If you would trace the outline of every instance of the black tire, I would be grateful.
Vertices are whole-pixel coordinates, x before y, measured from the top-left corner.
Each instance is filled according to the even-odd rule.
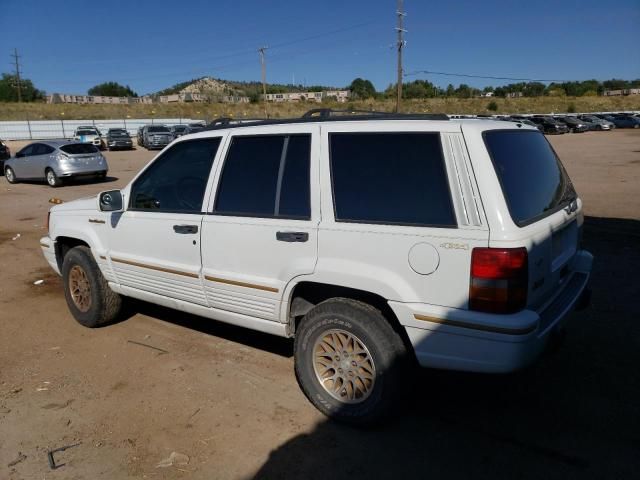
[[[49,168],[48,167],[45,171],[45,179],[47,182],[47,184],[53,188],[56,188],[62,185],[62,180],[58,177],[53,169]]]
[[[17,183],[18,181],[17,176],[16,178],[15,173],[11,167],[6,167],[5,170],[5,178],[7,179],[8,183],[13,184]]]
[[[370,425],[379,421],[389,414],[394,400],[401,389],[402,381],[401,377],[411,365],[407,359],[407,353],[402,340],[379,310],[365,303],[345,298],[335,298],[321,303],[313,308],[301,321],[296,334],[294,346],[295,374],[301,389],[315,407],[330,418],[342,422],[358,425]],[[361,394],[356,404],[341,400],[338,396],[350,395],[347,391],[348,383],[336,381],[328,387],[339,385],[333,395],[319,380],[316,369],[328,369],[338,376],[338,371],[348,379],[361,366],[349,361],[355,356],[349,356],[349,346],[340,345],[339,349],[345,348],[347,355],[343,357],[326,355],[326,347],[317,343],[337,330],[350,334],[362,344],[368,352],[373,362],[373,380],[367,394]],[[315,360],[319,357],[313,354],[316,348],[322,348],[323,361],[334,362],[333,366],[326,367]],[[368,358],[365,351],[358,358]],[[350,393],[357,390],[350,387]]]
[[[85,327],[94,328],[113,322],[121,312],[122,306],[122,297],[111,290],[106,280],[100,271],[88,247],[84,246],[78,246],[68,251],[64,258],[62,269],[63,284],[65,296],[69,309],[76,320]],[[78,288],[75,299],[71,289],[78,286],[73,281],[73,277],[77,279],[79,275],[84,275],[88,284],[88,291]],[[79,301],[78,294],[82,297]]]

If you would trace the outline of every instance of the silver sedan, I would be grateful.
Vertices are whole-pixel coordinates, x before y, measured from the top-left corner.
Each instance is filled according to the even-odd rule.
[[[45,179],[51,187],[59,187],[62,183],[63,179],[72,177],[94,175],[104,180],[108,171],[107,161],[95,145],[65,140],[52,140],[32,143],[17,152],[15,156],[6,161],[4,166],[5,176],[9,183],[15,183],[22,180]]]

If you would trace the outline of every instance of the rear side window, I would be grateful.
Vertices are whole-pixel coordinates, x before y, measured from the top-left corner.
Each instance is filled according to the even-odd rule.
[[[311,135],[295,135],[237,136],[233,138],[221,175],[215,207],[215,213],[226,215],[300,219],[310,219],[310,157]]]
[[[455,218],[439,135],[435,133],[335,133],[330,135],[330,157],[335,213],[336,221],[444,227],[456,227],[457,223]]]
[[[570,179],[552,148],[544,136],[536,131],[493,130],[483,133],[484,139],[502,188],[513,221],[519,226],[524,226],[555,212],[575,199],[576,193]]]
[[[71,144],[65,145],[60,147],[60,150],[65,153],[74,155],[79,154],[90,154],[97,153],[98,151],[97,147],[91,144],[77,143],[79,144]]]

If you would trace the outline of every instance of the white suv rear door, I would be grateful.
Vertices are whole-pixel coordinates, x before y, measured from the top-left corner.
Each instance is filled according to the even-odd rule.
[[[317,256],[317,231],[320,218],[318,179],[319,129],[318,125],[279,125],[277,129],[265,126],[232,130],[228,138],[224,162],[218,165],[215,182],[217,186],[202,224],[202,260],[205,294],[210,306],[218,310],[236,313],[271,321],[278,321],[283,293],[287,285],[293,278],[314,272]]]

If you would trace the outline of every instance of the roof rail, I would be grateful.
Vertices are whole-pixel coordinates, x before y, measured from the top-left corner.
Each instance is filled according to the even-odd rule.
[[[391,119],[413,119],[436,120],[449,120],[449,117],[445,114],[426,114],[404,113],[399,113],[371,110],[347,109],[341,110],[326,108],[319,108],[310,110],[303,114],[301,118],[308,119],[314,118],[317,119],[328,119],[334,117],[338,117],[345,116],[351,119],[360,115],[371,118],[374,117],[383,117]]]

